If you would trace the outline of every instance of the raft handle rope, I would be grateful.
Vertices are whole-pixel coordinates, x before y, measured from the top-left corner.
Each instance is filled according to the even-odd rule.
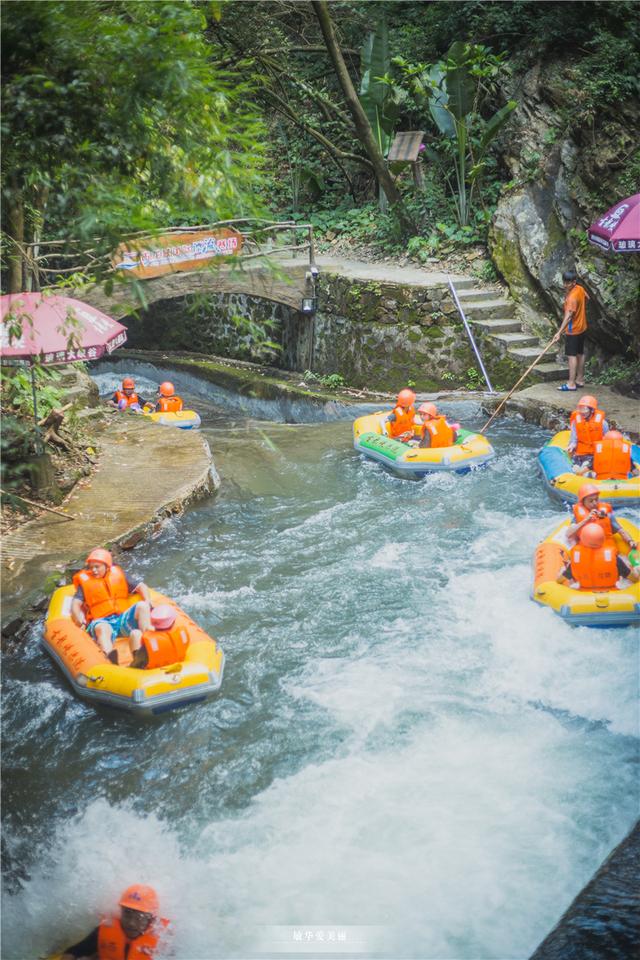
[[[490,393],[495,393],[490,381],[488,374],[485,368],[480,354],[465,314],[460,302],[453,282],[450,276],[447,275],[448,283],[456,307],[461,317],[468,337],[481,369],[483,375]]]

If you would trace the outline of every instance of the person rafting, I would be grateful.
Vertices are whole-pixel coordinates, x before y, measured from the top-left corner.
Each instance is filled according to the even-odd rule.
[[[560,584],[569,581],[571,588],[587,591],[597,590],[601,591],[617,589],[620,578],[632,582],[638,582],[640,578],[640,568],[635,567],[624,557],[618,553],[614,545],[607,545],[604,530],[598,523],[589,522],[580,530],[578,543],[571,548],[569,560],[556,579]]]
[[[631,457],[631,443],[619,431],[610,429],[602,439],[594,443],[594,451],[592,465],[592,470],[597,480],[624,479],[640,474],[640,470],[634,466]]]
[[[159,391],[159,398],[155,405],[154,412],[180,412],[183,408],[183,401],[175,393],[175,389],[172,382],[166,381],[160,384]]]
[[[607,502],[600,501],[600,492],[596,484],[588,483],[579,488],[578,495],[578,501],[573,507],[573,515],[576,522],[567,529],[567,538],[570,543],[579,541],[581,531],[588,523],[596,523],[603,529],[605,536],[605,544],[615,546],[614,535],[618,533],[631,549],[635,549],[636,544],[613,515],[613,507]]]
[[[151,629],[145,631],[141,634],[140,643],[134,650],[131,666],[138,669],[152,669],[182,662],[190,642],[188,624],[184,616],[178,618],[176,609],[166,603],[154,608],[151,613]]]
[[[129,408],[140,410],[145,406],[146,402],[142,396],[136,392],[134,379],[129,377],[125,377],[122,382],[121,387],[115,391],[108,402],[120,410],[125,410]]]
[[[384,421],[384,426],[389,437],[404,442],[414,439],[414,428],[415,412],[414,403],[417,395],[410,389],[406,388],[400,391],[397,397],[396,405],[391,413],[387,415]]]
[[[424,402],[418,409],[422,424],[421,435],[419,446],[429,448],[439,448],[453,446],[457,438],[457,425],[450,425],[443,415],[439,414],[436,405],[431,402]]]
[[[120,915],[104,918],[96,928],[82,940],[66,949],[57,960],[78,960],[83,957],[87,960],[152,960],[163,935],[169,926],[169,921],[159,916],[159,902],[156,892],[152,887],[140,884],[134,884],[125,890],[119,900]]]
[[[142,581],[129,578],[121,568],[114,564],[111,553],[107,549],[97,548],[90,552],[86,560],[86,568],[77,572],[72,578],[76,589],[71,608],[71,616],[76,625],[86,630],[113,664],[118,665],[118,655],[113,641],[119,636],[128,637],[132,651],[140,647],[143,631],[151,629],[151,600],[148,588]],[[142,599],[131,606],[128,602],[132,594],[138,594]]]
[[[585,474],[591,470],[593,462],[595,443],[601,441],[609,430],[604,411],[598,409],[596,397],[589,395],[584,395],[578,400],[577,409],[571,414],[570,423],[570,436],[568,446],[568,451],[574,465],[574,472]]]

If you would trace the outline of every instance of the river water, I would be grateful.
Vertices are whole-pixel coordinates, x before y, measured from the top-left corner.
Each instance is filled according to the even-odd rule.
[[[337,420],[286,424],[276,403],[245,405],[207,385],[209,399],[195,398],[223,483],[218,497],[199,504],[127,556],[127,568],[175,599],[222,643],[228,661],[220,698],[146,723],[91,708],[75,698],[38,643],[42,624],[35,625],[27,648],[4,658],[5,960],[39,956],[83,937],[129,882],[152,883],[174,924],[173,955],[184,960],[307,955],[469,960],[519,960],[529,955],[638,815],[637,637],[632,629],[573,629],[529,600],[530,560],[536,543],[561,517],[563,508],[546,497],[534,462],[545,433],[518,420],[502,420],[491,431],[498,457],[487,468],[465,477],[441,475],[417,483],[396,479],[352,451],[351,418],[368,408],[332,411]],[[443,404],[444,411],[471,428],[483,422],[477,404]],[[104,390],[116,381],[107,372],[96,377]],[[131,495],[144,486],[144,477],[131,477]]]

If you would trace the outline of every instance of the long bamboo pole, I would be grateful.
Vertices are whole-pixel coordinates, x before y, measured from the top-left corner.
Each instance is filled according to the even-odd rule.
[[[40,503],[37,503],[14,493],[8,494],[3,490],[0,489],[0,493],[4,496],[11,496],[29,505],[54,514],[61,517],[66,520],[73,520],[78,519],[73,515],[64,513],[58,510],[46,506]]]
[[[546,346],[524,373],[509,392],[503,399],[497,407],[489,419],[484,425],[479,432],[483,435],[490,425],[515,391],[548,351],[557,341],[554,337]]]

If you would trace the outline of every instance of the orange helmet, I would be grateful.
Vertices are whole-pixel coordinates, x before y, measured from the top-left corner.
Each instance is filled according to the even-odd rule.
[[[122,389],[135,389],[135,382],[133,378],[128,377],[123,379],[122,384]]]
[[[101,548],[96,548],[90,552],[86,559],[86,563],[87,565],[93,562],[98,563],[103,563],[110,567],[112,566],[113,562],[112,554],[108,550]]]
[[[173,383],[168,381],[164,381],[166,382],[161,383],[159,389],[160,394],[165,397],[170,397],[174,395],[175,389]]]
[[[596,485],[591,483],[588,483],[581,486],[578,491],[578,501],[581,502],[587,497],[595,494],[599,496],[600,491]]]
[[[138,884],[134,884],[126,889],[121,896],[119,903],[120,906],[146,913],[157,915],[159,908],[159,903],[157,895],[154,889],[149,886]]]
[[[410,389],[404,389],[399,392],[397,399],[397,405],[404,407],[408,407],[412,405],[416,398],[416,394]]]
[[[580,532],[579,536],[581,545],[596,549],[603,545],[605,538],[605,533],[603,528],[597,523],[593,522],[585,525]]]
[[[424,416],[425,415],[432,417],[437,417],[437,408],[435,404],[431,402],[424,402],[418,409],[418,413]]]
[[[609,430],[603,439],[608,440],[624,440],[624,436],[620,431],[616,430]]]
[[[595,397],[591,395],[584,395],[578,399],[577,406],[584,406],[589,407],[594,410],[598,409],[597,408],[597,401]]]

